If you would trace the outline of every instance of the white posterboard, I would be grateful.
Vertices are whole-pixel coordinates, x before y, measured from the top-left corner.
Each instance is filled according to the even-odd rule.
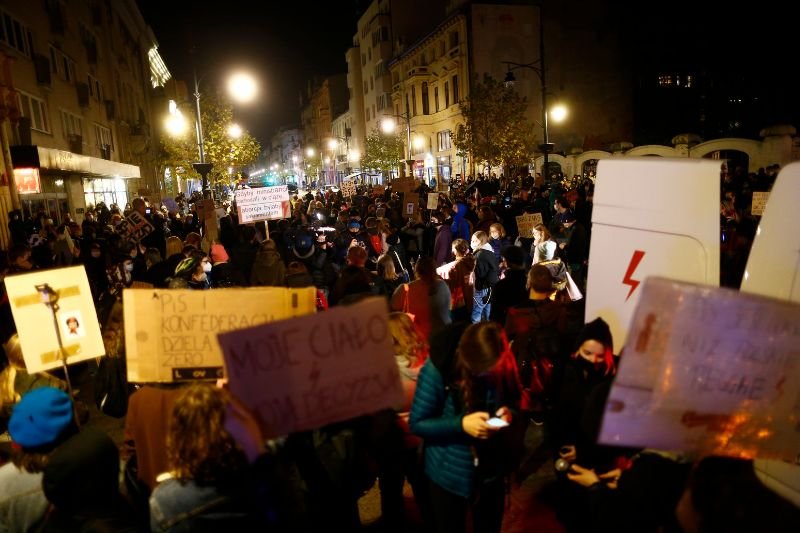
[[[439,192],[427,193],[427,210],[434,210],[438,209],[439,196]]]
[[[216,333],[245,328],[272,321],[314,313],[316,306],[316,290],[312,288],[292,289],[273,287],[238,289],[217,289],[206,291],[167,289],[126,289],[123,293],[126,351],[128,379],[132,382],[165,382],[204,379],[215,379],[222,376],[222,353],[217,342]]]
[[[37,287],[47,283],[56,293],[58,309],[56,319],[68,365],[105,355],[105,351],[90,288],[85,270],[82,265],[9,276],[4,279],[10,305],[19,336],[27,371],[33,373],[56,368],[62,366],[57,334],[52,312],[44,303]]]
[[[534,213],[516,216],[516,220],[519,238],[533,238],[534,236],[533,231],[535,226],[543,223],[542,217],[542,213]]]
[[[800,163],[791,163],[781,170],[773,186],[771,199],[762,217],[751,248],[741,286],[742,292],[772,297],[800,303],[800,232],[795,231],[794,212],[800,204]]]
[[[240,224],[244,224],[259,221],[287,218],[291,218],[291,205],[289,199],[288,187],[284,185],[279,186],[235,190],[237,209]]]
[[[611,328],[616,351],[625,344],[628,326],[640,293],[640,284],[648,276],[661,276],[683,281],[713,285],[719,285],[720,244],[719,213],[720,162],[705,160],[674,160],[662,158],[632,157],[623,159],[601,160],[598,165],[593,211],[585,316],[587,323],[600,315]]]
[[[382,298],[370,298],[353,305],[333,308],[314,316],[276,322],[232,333],[219,335],[219,342],[224,352],[226,371],[231,391],[254,411],[267,438],[310,429],[403,404],[404,396],[387,322],[388,315],[387,302]]]
[[[755,216],[762,216],[766,207],[768,200],[769,200],[770,192],[754,191],[752,195],[751,214]]]
[[[351,181],[343,181],[341,184],[341,191],[343,196],[347,197],[356,195],[356,184]]]
[[[797,422],[800,404],[800,304],[744,294],[732,289],[703,286],[650,276],[641,289],[641,295],[630,326],[630,341],[622,354],[619,371],[607,401],[599,443],[751,458],[758,457],[794,460],[800,447],[800,427]]]

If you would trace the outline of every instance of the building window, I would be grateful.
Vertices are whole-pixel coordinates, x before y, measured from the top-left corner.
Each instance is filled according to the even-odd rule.
[[[452,77],[453,99],[454,103],[458,103],[459,101],[459,92],[458,77],[459,76],[455,75]]]
[[[370,89],[373,90],[374,88],[374,78],[372,77],[370,77]]]
[[[362,66],[365,66],[366,64],[366,54],[363,54],[362,52],[361,56],[362,62]]]
[[[370,109],[368,106],[365,110],[366,121],[370,121]]]
[[[87,82],[89,89],[89,95],[99,101],[102,101],[102,86],[99,80],[90,74],[87,77]]]
[[[430,113],[428,83],[423,81],[421,95],[422,99],[422,109],[423,115],[429,115]]]
[[[434,106],[435,112],[439,112],[440,111],[439,98],[439,87],[437,86],[435,87],[434,88]]]
[[[58,74],[63,79],[68,82],[72,82],[76,79],[75,72],[75,62],[65,54],[51,45],[50,50],[51,69],[53,73]]]
[[[30,119],[31,123],[31,129],[47,133],[51,133],[47,110],[46,103],[42,100],[34,96],[20,92],[19,95],[19,105],[22,115]]]
[[[82,125],[82,117],[79,116],[64,110],[61,111],[64,137],[68,139],[72,136],[83,136]]]
[[[438,151],[446,151],[452,148],[451,134],[450,130],[445,130],[437,133],[438,145]]]
[[[445,80],[444,87],[445,109],[449,107],[450,103],[450,101],[449,82]]]
[[[411,86],[411,96],[412,112],[412,116],[416,116],[417,114],[417,106],[416,95],[415,86]]]
[[[367,94],[369,92],[369,88],[368,83],[367,81],[364,81],[364,94]]]
[[[658,82],[659,86],[664,87],[668,87],[673,85],[673,79],[671,75],[660,75],[658,78]]]
[[[0,41],[10,47],[27,57],[31,57],[32,49],[32,37],[31,32],[28,27],[23,24],[17,19],[1,8],[0,9]]]
[[[382,27],[380,28],[381,40],[383,42],[388,42],[389,40],[389,28],[387,27]]]
[[[102,150],[106,149],[113,151],[113,141],[111,131],[110,129],[99,124],[95,123],[94,126],[96,140],[98,148]]]
[[[454,31],[449,34],[450,41],[450,49],[452,49],[459,45],[459,35],[458,31]]]

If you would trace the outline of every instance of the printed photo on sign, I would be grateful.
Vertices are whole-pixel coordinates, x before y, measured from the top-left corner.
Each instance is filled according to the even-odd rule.
[[[411,215],[415,214],[414,213],[414,203],[410,202],[406,204],[406,214]]]
[[[85,337],[85,331],[82,326],[83,320],[79,310],[73,310],[71,311],[59,313],[62,318],[62,337],[69,338]]]

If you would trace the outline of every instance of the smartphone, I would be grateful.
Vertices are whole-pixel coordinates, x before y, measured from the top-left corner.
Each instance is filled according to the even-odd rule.
[[[506,427],[510,424],[502,419],[498,417],[494,417],[487,420],[487,424],[492,427],[497,428],[501,428]]]
[[[150,208],[146,208],[145,213],[147,214],[151,214],[151,210]]]

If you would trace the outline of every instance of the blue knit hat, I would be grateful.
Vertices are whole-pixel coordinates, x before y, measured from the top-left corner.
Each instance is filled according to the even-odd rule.
[[[54,387],[39,387],[25,394],[14,408],[11,415],[8,426],[8,432],[14,442],[23,448],[32,449],[47,447],[57,444],[68,428],[72,427],[73,419],[73,404],[68,394]]]

